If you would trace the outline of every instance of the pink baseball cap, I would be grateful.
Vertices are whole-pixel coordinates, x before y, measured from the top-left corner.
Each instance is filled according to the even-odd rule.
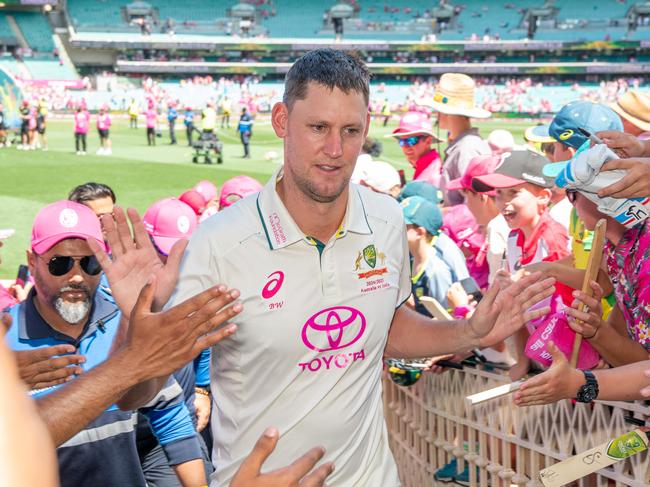
[[[31,248],[37,254],[42,254],[46,252],[62,240],[76,238],[87,240],[91,238],[96,240],[105,251],[106,248],[99,219],[91,209],[81,204],[67,200],[62,200],[44,207],[37,213],[32,227]]]
[[[502,161],[502,155],[478,155],[471,159],[463,175],[459,178],[449,181],[444,189],[449,190],[455,190],[472,189],[472,179],[475,177],[482,176],[493,173]]]
[[[220,197],[220,209],[225,208],[233,204],[240,199],[242,199],[251,194],[257,193],[262,189],[262,185],[256,180],[248,176],[242,175],[231,178],[222,185]]]
[[[425,113],[412,111],[407,113],[401,117],[398,127],[394,130],[390,136],[397,138],[400,138],[415,135],[424,134],[433,137],[433,142],[442,142],[433,132],[431,119]]]
[[[176,198],[168,198],[159,201],[150,206],[145,213],[143,219],[143,223],[147,232],[153,239],[155,244],[162,253],[168,255],[173,245],[180,239],[189,237],[198,225],[196,215],[190,206]]]
[[[193,189],[187,191],[180,195],[179,200],[189,206],[194,212],[197,216],[201,214],[204,210],[206,205],[206,201],[203,195],[197,191]]]
[[[203,180],[195,185],[193,189],[202,195],[204,199],[206,204],[218,196],[218,189],[213,183],[208,180]]]

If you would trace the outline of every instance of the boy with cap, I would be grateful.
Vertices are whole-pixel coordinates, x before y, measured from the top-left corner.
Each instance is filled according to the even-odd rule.
[[[461,192],[465,199],[465,204],[474,217],[477,223],[485,235],[484,244],[476,257],[477,261],[487,260],[489,270],[488,283],[492,283],[498,271],[504,267],[503,257],[505,253],[510,229],[504,217],[500,212],[495,203],[495,195],[494,191],[478,192],[473,189],[472,184],[473,178],[492,173],[504,158],[500,155],[478,155],[471,160],[463,176],[448,183],[447,189]]]
[[[563,226],[551,218],[548,211],[553,183],[545,178],[542,171],[545,164],[549,162],[545,157],[531,150],[519,150],[508,154],[492,173],[472,178],[472,187],[474,191],[481,192],[496,191],[495,200],[497,207],[511,229],[507,243],[506,258],[509,272],[514,275],[526,265],[544,261],[554,261],[569,255],[567,231]],[[523,354],[528,334],[525,328],[515,334],[514,340],[517,356],[517,364],[510,369],[511,380],[516,380],[524,376],[530,368],[530,360]],[[570,291],[558,284],[555,290],[570,304],[572,300]]]
[[[431,121],[426,114],[419,112],[409,112],[400,118],[399,125],[390,136],[396,138],[405,156],[415,171],[413,177],[414,181],[419,180],[427,182],[436,186],[440,186],[442,171],[442,163],[438,152],[431,145],[442,141],[433,134]]]
[[[490,112],[477,106],[475,100],[475,84],[472,78],[464,74],[454,73],[446,73],[441,76],[435,92],[432,107],[438,114],[439,129],[448,130],[449,136],[449,144],[445,152],[445,158],[442,187],[445,191],[445,205],[450,206],[463,203],[463,196],[457,191],[449,191],[445,189],[448,182],[461,177],[464,173],[470,160],[475,156],[492,153],[491,147],[478,135],[478,129],[472,127],[471,118],[485,119],[491,116]]]
[[[574,101],[564,106],[553,119],[549,129],[549,134],[555,139],[553,165],[545,168],[544,173],[549,177],[555,177],[552,167],[558,170],[566,165],[560,163],[571,160],[575,155],[577,151],[588,139],[577,129],[581,128],[593,134],[605,130],[621,131],[623,126],[617,114],[607,106],[586,101]],[[592,233],[586,229],[584,223],[573,208],[571,213],[569,231],[572,238],[572,255],[551,264],[545,264],[536,268],[561,278],[562,282],[574,288],[580,288],[584,272],[574,272],[572,268],[581,270],[586,268],[593,237]],[[598,282],[605,289],[605,295],[609,295],[611,291],[611,283],[602,275]],[[611,309],[611,304],[602,303],[606,310]]]
[[[223,183],[221,190],[219,201],[219,209],[221,210],[252,194],[259,192],[262,188],[262,186],[257,180],[245,175],[240,175],[232,178]]]
[[[469,277],[464,255],[452,240],[444,233],[440,231],[442,224],[442,214],[439,208],[418,195],[403,200],[401,204],[407,229],[407,241],[412,260],[412,297],[416,311],[427,316],[431,316],[418,299],[423,296],[428,296],[434,298],[444,307],[448,306],[447,293],[452,284]]]

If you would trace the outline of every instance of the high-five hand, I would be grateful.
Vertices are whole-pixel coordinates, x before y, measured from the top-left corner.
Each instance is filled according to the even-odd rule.
[[[181,257],[187,244],[187,240],[181,240],[173,246],[165,265],[160,259],[152,243],[136,210],[127,209],[128,219],[121,207],[115,206],[114,211],[115,220],[106,214],[101,221],[112,256],[109,257],[94,239],[88,239],[88,243],[101,265],[108,279],[114,299],[124,314],[129,317],[140,292],[152,275],[156,277],[157,285],[153,305],[153,310],[160,310],[170,297],[177,280]],[[129,226],[129,221],[133,229],[133,237]]]
[[[481,347],[490,346],[513,334],[527,322],[550,312],[550,306],[544,306],[531,309],[531,307],[550,297],[554,291],[555,280],[551,278],[544,278],[541,272],[536,272],[521,278],[504,289],[501,289],[499,282],[495,282],[488,290],[479,304],[469,321],[470,329],[480,341]]]

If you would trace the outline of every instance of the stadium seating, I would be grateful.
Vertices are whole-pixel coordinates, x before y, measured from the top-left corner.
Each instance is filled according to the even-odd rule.
[[[433,7],[436,3],[418,4],[408,0],[359,0],[359,10],[353,19],[348,19],[345,24],[345,37],[351,39],[419,40],[432,23],[424,17],[425,10]],[[543,6],[543,0],[519,0],[515,2],[486,2],[482,0],[453,0],[452,4],[463,7],[453,24],[437,36],[441,40],[467,40],[474,34],[480,38],[487,33],[491,36],[497,35],[504,40],[514,40],[526,37],[527,31],[520,25],[525,9]],[[535,37],[544,40],[602,40],[607,36],[616,39],[626,38],[627,32],[624,21],[619,28],[609,26],[611,19],[623,19],[632,1],[621,3],[617,1],[586,0],[581,2],[555,2],[558,13],[556,19],[563,28],[551,28],[540,26]],[[176,33],[222,35],[229,31],[225,23],[228,11],[238,0],[205,1],[201,0],[159,0],[151,3],[161,24],[169,18],[174,19]],[[332,36],[331,26],[323,32],[323,13],[336,2],[306,2],[302,0],[274,0],[273,7],[261,6],[257,10],[274,8],[277,14],[263,19],[261,23],[271,37],[282,38],[290,37],[307,38]],[[127,24],[121,10],[134,0],[67,0],[69,16],[79,31],[137,32],[137,28]],[[641,29],[628,35],[632,39],[648,39],[650,32]],[[594,25],[578,25],[578,20],[586,21]],[[154,32],[160,31],[160,26],[154,26]],[[415,21],[419,13],[420,21]]]
[[[77,76],[74,72],[70,70],[68,66],[64,64],[60,64],[58,60],[47,58],[37,58],[33,59],[27,58],[23,60],[25,65],[34,79],[61,80],[72,80],[77,78]]]
[[[39,13],[31,12],[13,12],[12,15],[32,50],[43,52],[51,52],[55,47],[52,37],[53,32],[46,18]]]
[[[7,20],[6,15],[2,14],[0,17],[0,39],[15,39],[15,36]]]

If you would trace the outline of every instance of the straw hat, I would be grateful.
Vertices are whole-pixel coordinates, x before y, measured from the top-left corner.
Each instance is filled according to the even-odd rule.
[[[650,131],[650,97],[642,93],[635,91],[628,91],[618,99],[616,103],[609,104],[610,107],[623,118],[627,120],[639,128],[645,131]]]
[[[435,110],[442,113],[450,115],[459,115],[474,118],[489,118],[492,113],[475,105],[475,83],[473,79],[465,74],[455,73],[446,73],[441,76],[439,83],[436,88],[433,101],[430,105]]]

